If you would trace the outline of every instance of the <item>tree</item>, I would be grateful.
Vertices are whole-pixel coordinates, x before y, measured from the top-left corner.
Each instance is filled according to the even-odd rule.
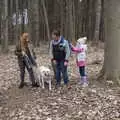
[[[19,32],[20,34],[19,29],[18,21],[19,11],[19,4],[18,0],[16,0],[15,3],[16,7],[15,5],[16,11],[15,9],[16,15],[16,24],[15,29],[16,27],[15,31],[16,29],[15,38],[15,44],[18,44],[19,38]]]
[[[119,83],[120,85],[120,20],[119,22],[120,18],[120,8],[119,10],[120,6],[120,0],[105,0],[105,54],[104,58],[106,59],[104,59],[103,74],[101,75],[104,75],[105,79],[112,80],[116,81],[115,82],[115,83]]]
[[[29,24],[29,29],[31,30],[29,30],[33,44],[35,45],[33,46],[38,46],[39,44],[39,30],[40,32],[39,25],[39,0],[32,0],[28,2],[29,4],[28,14]]]
[[[46,26],[47,31],[47,35],[49,41],[50,39],[50,32],[49,27],[48,18],[47,11],[45,5],[45,0],[41,0],[41,1],[43,8],[44,17]]]
[[[2,11],[3,13],[3,18],[2,22],[3,20],[2,34],[3,38],[2,36],[2,44],[3,42],[2,46],[2,50],[4,53],[8,52],[8,0],[4,0],[4,10]]]
[[[96,0],[96,19],[95,28],[94,39],[96,43],[99,39],[100,29],[101,15],[101,7],[102,7],[101,3],[102,5],[101,0]]]

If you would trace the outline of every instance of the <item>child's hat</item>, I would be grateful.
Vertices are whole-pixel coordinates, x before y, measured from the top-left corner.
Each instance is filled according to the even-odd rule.
[[[86,42],[87,38],[88,37],[82,37],[78,39],[77,42],[81,44],[84,44]]]

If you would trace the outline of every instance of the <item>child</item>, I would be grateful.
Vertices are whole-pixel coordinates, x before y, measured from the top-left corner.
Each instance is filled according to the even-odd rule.
[[[77,44],[75,48],[72,44],[72,51],[76,53],[77,55],[77,65],[79,68],[80,75],[81,77],[80,84],[84,85],[82,86],[84,87],[88,86],[88,82],[86,76],[85,70],[86,62],[86,57],[87,45],[85,43],[87,39],[86,37],[83,37],[77,40]]]
[[[64,83],[66,85],[68,85],[69,80],[67,71],[68,61],[70,55],[70,51],[68,41],[63,38],[60,34],[60,33],[61,32],[56,30],[52,32],[52,36],[53,40],[51,41],[50,48],[50,54],[51,60],[55,66],[56,71],[55,75],[56,73],[56,87],[59,87],[61,84],[61,72],[63,77]]]

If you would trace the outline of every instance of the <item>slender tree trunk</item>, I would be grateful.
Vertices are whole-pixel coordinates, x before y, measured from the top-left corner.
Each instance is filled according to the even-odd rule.
[[[104,23],[104,0],[102,0],[102,5],[101,18],[100,31],[100,40],[104,42],[105,33],[104,26],[105,26]]]
[[[22,9],[21,10],[22,20],[21,29],[21,33],[25,32],[25,24],[24,21],[25,23],[24,16],[24,3],[25,5],[24,0],[21,0]]]
[[[34,46],[38,46],[39,44],[39,29],[40,31],[39,26],[39,0],[32,0],[30,1],[29,2],[29,6],[30,8],[28,10],[29,23],[29,27],[30,31],[29,31],[31,35],[31,39],[34,45]]]
[[[69,38],[69,13],[68,10],[69,12],[68,4],[68,2],[67,4],[68,0],[65,0],[66,7],[65,12],[65,36],[68,40]]]
[[[105,79],[112,80],[113,80],[118,83],[120,84],[120,21],[119,23],[120,17],[120,9],[119,11],[120,5],[120,0],[105,0],[105,54],[104,58],[105,57],[103,70]]]
[[[61,29],[60,30],[62,35],[64,32],[64,0],[61,0],[60,3],[60,23],[61,23],[60,27]]]
[[[69,38],[67,39],[72,40],[76,39],[75,38],[75,32],[74,25],[74,21],[73,8],[73,0],[68,0],[68,5],[69,19]]]
[[[2,38],[1,40],[2,36],[2,1],[0,1],[0,46],[2,43]]]
[[[48,19],[47,11],[45,5],[45,0],[41,0],[41,4],[42,2],[44,16],[46,27],[48,40],[50,40],[50,32]]]
[[[32,42],[33,42],[32,39],[32,35],[33,37],[32,32],[32,28],[33,30],[32,25],[33,27],[32,22],[32,9],[31,8],[32,4],[30,0],[28,3],[28,27],[29,37]]]
[[[19,5],[18,0],[15,1],[16,9],[16,20],[15,33],[15,44],[18,44],[19,38],[19,32],[20,34],[19,29],[18,21],[19,13]]]
[[[3,25],[3,29],[2,27],[3,31],[3,42],[2,51],[5,53],[9,52],[8,51],[8,0],[4,0],[4,14]]]
[[[95,26],[94,39],[96,43],[99,39],[100,33],[100,29],[101,15],[101,9],[102,5],[101,0],[96,0],[96,21]]]

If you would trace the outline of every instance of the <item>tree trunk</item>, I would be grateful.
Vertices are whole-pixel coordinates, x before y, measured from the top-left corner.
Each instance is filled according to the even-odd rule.
[[[21,0],[21,6],[22,4],[21,12],[22,18],[21,29],[21,33],[25,32],[25,24],[24,21],[25,23],[24,16],[24,3],[25,5],[24,0]]]
[[[64,34],[64,0],[61,0],[60,3],[60,21],[61,25],[60,26],[60,30],[61,34]]]
[[[94,39],[96,43],[99,39],[99,35],[100,33],[99,30],[100,32],[100,28],[101,14],[101,9],[102,5],[101,4],[101,0],[97,0],[96,3],[96,19],[95,28]]]
[[[8,0],[4,0],[4,13],[3,11],[4,15],[3,24],[3,29],[2,27],[3,31],[3,42],[2,51],[5,53],[9,52],[8,51]]]
[[[41,0],[41,4],[42,2],[44,16],[46,27],[48,40],[50,40],[50,31],[49,27],[48,18],[47,11],[45,5],[45,0]]]
[[[19,29],[18,21],[19,13],[19,5],[18,0],[15,1],[16,9],[16,22],[15,31],[16,29],[15,33],[16,31],[15,36],[15,44],[18,44],[19,40],[19,32],[20,34]]]
[[[34,46],[39,46],[39,29],[40,31],[39,26],[39,0],[31,0],[30,2],[29,0],[29,5],[30,7],[28,11],[29,23],[29,27],[30,31],[29,31],[31,35],[32,43],[33,41]]]
[[[68,5],[69,19],[69,38],[67,39],[71,40],[75,40],[75,35],[74,22],[74,14],[73,16],[74,12],[73,14],[73,7],[74,9],[73,4],[74,3],[73,0],[68,0]]]
[[[120,77],[120,21],[119,23],[120,17],[120,9],[119,11],[120,5],[120,0],[105,0],[105,56],[103,72],[104,72],[105,79],[112,80],[116,81],[115,82],[116,84],[116,82],[120,84],[120,79],[119,81]]]

